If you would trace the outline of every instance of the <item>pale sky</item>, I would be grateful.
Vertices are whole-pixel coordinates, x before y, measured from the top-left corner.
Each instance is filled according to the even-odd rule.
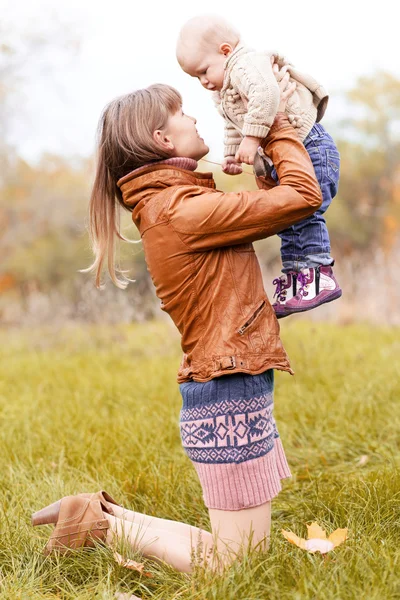
[[[325,123],[333,126],[345,109],[335,93],[354,85],[357,77],[384,68],[400,78],[399,35],[393,0],[376,2],[353,0],[330,2],[312,0],[276,2],[254,0],[250,2],[205,0],[197,4],[189,1],[131,0],[69,0],[63,3],[52,0],[0,0],[0,12],[3,22],[19,35],[30,29],[50,33],[57,26],[53,47],[44,53],[30,56],[24,69],[27,80],[23,97],[18,96],[19,112],[18,124],[14,128],[14,142],[27,158],[34,159],[45,151],[75,155],[90,155],[94,149],[95,130],[100,113],[105,104],[116,96],[159,81],[176,87],[183,95],[185,112],[198,118],[198,129],[210,146],[210,159],[222,159],[223,120],[216,112],[209,94],[198,82],[182,72],[175,58],[175,42],[180,26],[189,18],[197,14],[212,13],[226,16],[241,32],[245,43],[258,49],[277,50],[286,56],[300,69],[313,75],[330,91],[331,98]],[[68,56],[56,47],[62,43],[63,32],[82,41],[77,55]]]

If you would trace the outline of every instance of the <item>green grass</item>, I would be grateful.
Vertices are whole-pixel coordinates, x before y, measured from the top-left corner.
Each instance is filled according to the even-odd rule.
[[[400,598],[400,407],[400,330],[378,329],[367,325],[341,327],[292,319],[282,323],[282,336],[296,372],[295,378],[281,372],[277,374],[275,415],[294,476],[273,504],[273,533],[270,553],[251,556],[222,577],[196,573],[192,578],[151,562],[145,564],[154,577],[150,579],[115,565],[108,550],[84,551],[62,559],[44,558],[41,552],[50,528],[31,529],[30,513],[66,494],[105,489],[123,504],[148,513],[208,527],[208,518],[195,472],[181,448],[178,425],[180,398],[175,379],[180,354],[177,335],[167,322],[132,326],[4,332],[0,333],[0,598],[9,600],[64,599],[113,599],[116,591],[134,593],[144,599],[287,600],[384,600]],[[306,523],[315,519],[329,530],[348,526],[350,540],[326,557],[306,553],[287,543],[279,533],[282,527],[303,535]],[[360,456],[368,456],[366,464],[359,466]]]

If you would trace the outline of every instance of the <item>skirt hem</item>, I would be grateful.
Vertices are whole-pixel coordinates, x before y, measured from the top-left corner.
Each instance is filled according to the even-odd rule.
[[[221,464],[212,464],[193,462],[202,486],[205,505],[210,509],[235,511],[258,506],[270,501],[278,495],[282,488],[280,480],[292,477],[280,438],[276,438],[274,447],[264,456],[241,463]]]

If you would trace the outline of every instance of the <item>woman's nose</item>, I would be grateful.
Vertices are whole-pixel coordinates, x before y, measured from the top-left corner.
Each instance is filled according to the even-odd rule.
[[[197,123],[197,119],[195,117],[191,116],[188,117],[193,121],[194,125],[195,124]]]

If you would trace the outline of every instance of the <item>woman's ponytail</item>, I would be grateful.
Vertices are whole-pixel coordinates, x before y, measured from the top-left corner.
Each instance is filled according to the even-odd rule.
[[[180,95],[175,89],[163,84],[156,84],[145,89],[115,99],[104,110],[99,123],[96,171],[89,207],[89,223],[88,227],[91,246],[95,259],[93,263],[86,271],[94,271],[96,286],[100,287],[103,268],[106,261],[110,278],[117,287],[124,289],[130,281],[115,264],[116,244],[118,240],[133,242],[122,235],[120,227],[120,208],[130,209],[124,205],[121,191],[117,184],[118,180],[130,172],[148,163],[168,158],[167,154],[158,147],[153,137],[154,130],[165,128],[169,116],[175,113],[181,106],[182,100]]]

